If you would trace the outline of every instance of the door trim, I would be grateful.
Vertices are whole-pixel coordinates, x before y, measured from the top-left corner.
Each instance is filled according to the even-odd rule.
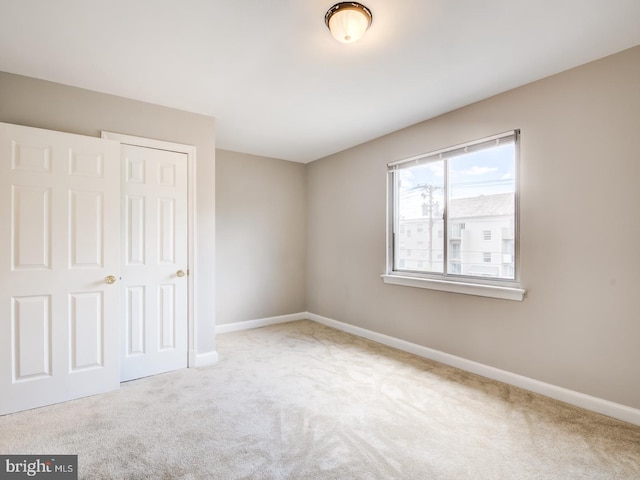
[[[187,242],[188,248],[188,271],[187,280],[188,284],[187,303],[188,315],[187,319],[188,327],[188,354],[187,365],[191,368],[198,366],[197,343],[197,331],[195,327],[196,311],[196,285],[197,281],[196,262],[197,257],[196,244],[196,150],[195,146],[117,133],[106,131],[101,131],[101,138],[115,140],[127,145],[169,151],[186,154],[188,163],[187,172],[187,206],[188,238]]]

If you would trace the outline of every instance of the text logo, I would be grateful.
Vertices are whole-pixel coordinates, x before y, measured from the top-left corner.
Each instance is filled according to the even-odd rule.
[[[77,455],[0,455],[0,480],[34,479],[53,480],[78,480],[77,466],[78,462]]]

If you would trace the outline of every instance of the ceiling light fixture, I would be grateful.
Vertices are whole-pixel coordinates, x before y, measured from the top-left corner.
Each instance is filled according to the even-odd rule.
[[[372,14],[370,10],[362,4],[355,2],[342,2],[336,4],[329,9],[325,15],[325,23],[335,39],[343,43],[351,43],[355,42],[361,38],[372,23]]]

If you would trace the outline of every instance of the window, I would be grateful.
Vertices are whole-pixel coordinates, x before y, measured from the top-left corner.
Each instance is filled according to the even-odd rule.
[[[450,238],[455,239],[460,239],[462,232],[465,228],[465,224],[464,223],[460,223],[454,222],[451,229]]]
[[[452,242],[451,245],[450,254],[450,258],[451,260],[455,260],[460,261],[460,243],[458,242]]]
[[[522,299],[525,291],[520,289],[518,275],[518,153],[519,131],[512,131],[481,140],[389,164],[389,251],[387,272],[384,276],[385,282],[432,288],[435,280],[439,290],[445,284],[456,284],[449,291],[465,290],[459,286],[480,286],[471,293],[506,298]],[[409,224],[418,224],[422,227],[413,232],[422,249],[424,261],[419,264],[407,262],[400,244],[406,243]],[[491,252],[486,252],[488,240],[495,240],[491,245]],[[405,284],[399,278],[410,278]]]

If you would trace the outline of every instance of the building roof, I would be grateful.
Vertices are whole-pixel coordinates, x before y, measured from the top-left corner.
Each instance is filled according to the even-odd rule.
[[[514,193],[501,193],[503,194],[484,195],[473,197],[454,199],[451,200],[449,206],[449,218],[489,216],[502,216],[514,214]]]

